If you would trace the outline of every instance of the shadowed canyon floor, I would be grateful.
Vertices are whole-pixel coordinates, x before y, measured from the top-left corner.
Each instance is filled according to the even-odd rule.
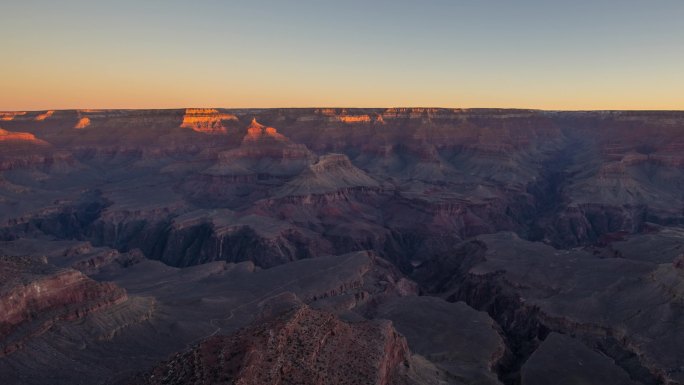
[[[684,113],[623,111],[569,112],[523,110],[398,108],[394,109],[265,109],[89,110],[0,113],[0,378],[6,384],[203,384],[207,383],[284,384],[684,384],[684,163]]]

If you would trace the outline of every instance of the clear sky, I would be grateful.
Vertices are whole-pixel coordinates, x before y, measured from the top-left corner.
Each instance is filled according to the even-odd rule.
[[[513,107],[555,109],[684,109],[684,0],[364,0],[195,0],[110,0],[3,0],[0,6],[0,110],[22,110],[82,108],[269,107],[340,106],[357,107],[424,106],[447,107]]]

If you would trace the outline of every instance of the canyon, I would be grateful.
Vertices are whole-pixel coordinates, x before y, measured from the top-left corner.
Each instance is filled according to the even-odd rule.
[[[69,110],[0,112],[0,377],[5,384],[202,384],[206,383],[407,384],[684,384],[684,123],[684,111],[563,111],[419,108],[359,109],[348,108],[262,109],[191,108],[163,110]]]

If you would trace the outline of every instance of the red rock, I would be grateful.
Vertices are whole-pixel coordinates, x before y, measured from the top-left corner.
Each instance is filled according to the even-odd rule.
[[[323,384],[366,384],[389,385],[409,382],[406,374],[409,363],[410,355],[405,339],[395,331],[389,321],[371,321],[348,323],[341,321],[332,314],[302,306],[271,320],[239,331],[233,335],[210,337],[188,352],[180,353],[157,367],[137,382],[141,384],[192,384],[231,383],[249,385],[286,384],[318,385]]]
[[[0,356],[9,354],[21,347],[27,339],[43,333],[57,322],[81,318],[92,312],[126,300],[127,296],[125,291],[110,283],[97,283],[76,270],[57,268],[32,258],[18,257],[0,257]]]
[[[256,118],[253,118],[250,124],[247,128],[247,133],[243,139],[243,143],[248,142],[252,142],[268,140],[283,141],[288,140],[281,134],[279,134],[275,128],[265,126],[257,122]]]
[[[188,128],[198,132],[215,134],[218,133],[227,133],[227,128],[223,125],[223,121],[230,120],[237,121],[238,119],[235,115],[224,113],[222,113],[215,109],[199,109],[189,108],[191,109],[186,109],[181,126],[183,128]]]

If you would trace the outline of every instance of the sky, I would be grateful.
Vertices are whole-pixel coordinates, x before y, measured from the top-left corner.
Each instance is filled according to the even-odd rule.
[[[556,109],[684,109],[684,0],[423,0],[419,1],[399,0],[243,0],[119,0],[115,1],[3,0],[0,6],[0,110],[28,110],[92,108],[269,107],[386,107],[409,106],[466,108],[485,107]]]

